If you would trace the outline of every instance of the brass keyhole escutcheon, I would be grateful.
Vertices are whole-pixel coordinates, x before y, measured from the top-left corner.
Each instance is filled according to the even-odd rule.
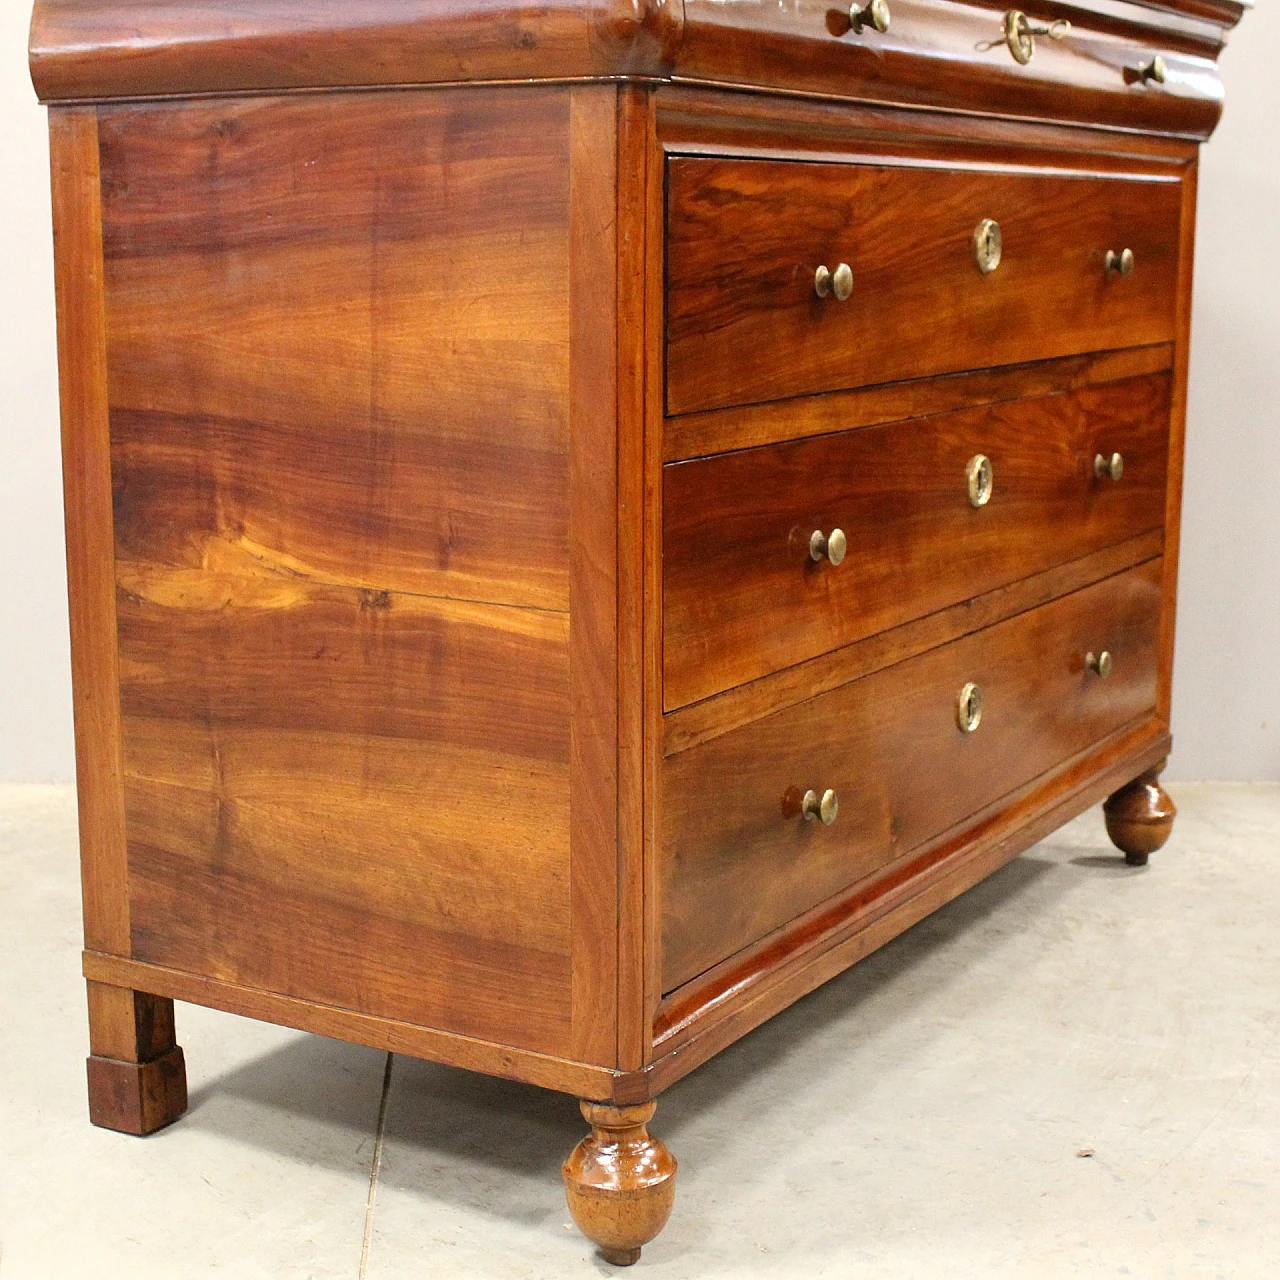
[[[1100,479],[1107,477],[1117,482],[1122,478],[1124,471],[1124,459],[1120,453],[1116,452],[1109,455],[1099,453],[1095,455],[1094,464],[1094,476]]]
[[[821,265],[816,269],[814,286],[816,295],[820,298],[825,298],[832,294],[839,301],[844,302],[851,296],[853,285],[853,277],[851,267],[846,263],[839,263],[834,272],[828,269],[825,265]]]
[[[1105,267],[1108,275],[1114,274],[1124,277],[1130,276],[1134,271],[1136,263],[1135,255],[1131,249],[1126,247],[1120,251],[1108,250],[1105,257]]]
[[[978,454],[970,459],[966,467],[967,492],[970,503],[974,508],[980,508],[989,502],[993,492],[994,483],[993,468],[990,460],[986,455]]]
[[[981,688],[976,683],[968,682],[960,690],[957,698],[956,709],[957,724],[963,733],[974,733],[981,722],[983,710],[983,696]]]
[[[827,536],[820,530],[815,530],[811,535],[809,546],[810,558],[816,562],[826,558],[832,566],[839,566],[844,559],[847,549],[847,537],[841,529],[836,528]]]
[[[1086,657],[1086,668],[1105,680],[1110,676],[1112,669],[1112,656],[1109,651],[1105,650],[1096,655],[1090,651]]]
[[[819,795],[817,791],[810,789],[803,795],[802,812],[806,821],[820,820],[823,824],[829,826],[834,823],[838,815],[839,805],[838,796],[834,790],[827,789]]]
[[[1035,36],[1043,35],[1053,40],[1062,40],[1071,30],[1071,23],[1063,19],[1043,26],[1034,25],[1024,12],[1014,9],[1005,13],[1003,23],[1005,41],[1015,61],[1022,65],[1030,64],[1035,52]]]
[[[854,1],[849,12],[850,28],[859,35],[866,27],[870,27],[881,33],[888,32],[891,18],[889,6],[886,0],[871,0],[864,6],[860,6]]]
[[[1161,55],[1155,55],[1149,64],[1139,65],[1137,77],[1141,83],[1153,83],[1162,85],[1166,82],[1167,68],[1165,60]]]
[[[975,228],[973,240],[975,259],[980,272],[985,275],[994,272],[1000,264],[1002,253],[1002,233],[997,221],[985,217]]]

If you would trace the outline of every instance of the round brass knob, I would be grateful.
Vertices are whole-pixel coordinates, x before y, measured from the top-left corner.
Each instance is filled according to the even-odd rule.
[[[1022,65],[1029,64],[1035,53],[1035,36],[1044,35],[1053,40],[1061,40],[1070,32],[1071,23],[1063,19],[1044,26],[1034,26],[1024,12],[1014,9],[1006,12],[1003,21],[1005,41],[1015,61]]]
[[[847,549],[847,537],[841,529],[836,528],[828,535],[824,535],[821,530],[814,531],[811,536],[809,546],[810,556],[813,561],[821,561],[824,557],[834,566],[838,566],[844,559]]]
[[[994,483],[993,468],[990,459],[984,455],[978,454],[971,458],[966,466],[966,476],[969,501],[973,507],[979,508],[987,504],[992,496]]]
[[[887,32],[890,25],[890,12],[887,0],[871,0],[862,8],[854,1],[849,12],[849,19],[853,32],[858,33],[869,26],[881,33]]]
[[[1155,55],[1150,63],[1142,65],[1138,69],[1141,82],[1151,82],[1163,85],[1166,80],[1167,67],[1164,58],[1159,55]]]
[[[975,228],[973,242],[976,262],[981,273],[985,275],[994,271],[1000,264],[1002,252],[1002,233],[997,221],[985,217]]]
[[[956,705],[956,717],[959,728],[966,733],[973,733],[978,727],[981,721],[983,710],[983,696],[981,688],[973,682],[967,682],[959,692]]]
[[[1105,259],[1105,267],[1108,274],[1117,274],[1123,277],[1127,277],[1133,273],[1136,264],[1134,252],[1128,247],[1119,252],[1108,250]]]
[[[1109,651],[1104,650],[1096,656],[1092,651],[1086,655],[1086,667],[1103,679],[1108,678],[1112,670],[1112,656]]]
[[[1124,459],[1120,453],[1116,452],[1110,455],[1096,454],[1094,461],[1094,472],[1097,479],[1108,477],[1114,481],[1118,481],[1122,478],[1124,470]]]
[[[819,266],[815,273],[815,293],[822,299],[833,293],[837,301],[845,301],[851,296],[853,285],[853,277],[851,267],[846,263],[840,263],[833,273],[824,265]]]
[[[806,821],[820,820],[825,825],[832,825],[837,818],[839,807],[838,797],[834,790],[828,788],[820,795],[814,790],[810,789],[805,792],[802,804],[802,812]]]

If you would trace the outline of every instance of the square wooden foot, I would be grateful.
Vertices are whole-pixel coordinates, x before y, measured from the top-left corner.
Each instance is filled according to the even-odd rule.
[[[180,1117],[187,1109],[188,1101],[184,1056],[181,1047],[176,1046],[149,1062],[137,1063],[91,1055],[87,1060],[90,1120],[94,1125],[138,1136],[144,1136],[168,1125]]]

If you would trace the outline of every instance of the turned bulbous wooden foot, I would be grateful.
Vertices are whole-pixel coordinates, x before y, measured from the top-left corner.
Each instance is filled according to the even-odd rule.
[[[1171,833],[1176,813],[1174,802],[1158,783],[1162,764],[1147,771],[1108,798],[1104,805],[1104,813],[1108,834],[1113,843],[1125,854],[1126,862],[1132,866],[1146,865],[1150,854],[1163,846]]]
[[[580,1231],[599,1246],[604,1259],[619,1266],[638,1262],[642,1246],[657,1236],[667,1222],[673,1205],[676,1162],[664,1145],[648,1133],[646,1126],[656,1110],[654,1103],[620,1107],[583,1101],[580,1110],[593,1129],[564,1161],[563,1172],[568,1207]]]

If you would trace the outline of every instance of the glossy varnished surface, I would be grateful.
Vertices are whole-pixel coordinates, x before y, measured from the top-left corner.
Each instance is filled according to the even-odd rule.
[[[691,749],[665,761],[663,779],[663,987],[669,992],[756,939],[1154,709],[1161,563],[1157,560]],[[956,694],[969,680],[980,685],[985,696],[983,720],[972,735],[956,727]],[[808,789],[837,791],[840,812],[831,827],[800,817],[800,796]],[[1107,681],[1085,669],[1086,653],[1106,648],[1116,663]]]
[[[198,5],[166,0],[37,0],[31,35],[31,73],[41,97],[49,101],[372,85],[629,77],[754,87],[865,101],[891,100],[1042,118],[1060,118],[1202,136],[1209,134],[1221,110],[1221,87],[1214,64],[1226,30],[1237,21],[1242,8],[1231,0],[1173,0],[1157,6],[1110,0],[1094,4],[1053,1],[1039,11],[1072,20],[1071,40],[1043,46],[1031,65],[1017,65],[1002,44],[999,9],[940,0],[895,0],[890,31],[850,33],[847,9],[814,0],[738,0],[728,5],[712,0],[364,0],[358,7],[336,0],[216,0]],[[1145,84],[1133,74],[1157,52],[1166,58],[1170,73],[1162,86]]]
[[[556,1054],[571,1050],[569,546],[569,94],[492,93],[256,101],[107,112],[101,123],[113,477],[133,956],[143,962]],[[520,276],[523,289],[506,291],[494,263]]]
[[[31,69],[38,92],[46,100],[299,88],[401,85],[483,80],[560,79],[663,71],[680,28],[682,0],[378,0],[216,0],[195,5],[176,0],[37,0],[31,34]]]
[[[669,465],[664,470],[664,697],[670,710],[1158,528],[1163,521],[1169,405],[1169,375],[1161,374],[1105,386]],[[992,462],[995,489],[984,507],[970,505],[965,464],[980,453]],[[847,536],[848,550],[840,566],[810,558],[810,534],[837,528]],[[1095,476],[1094,457],[1119,451],[1126,461],[1120,481]]]
[[[129,97],[133,104],[59,110],[55,142],[70,548],[86,838],[87,977],[129,1002],[186,999],[626,1105],[638,1102],[1165,756],[1195,147],[1219,111],[1213,59],[1239,8],[1227,0],[1049,2],[1076,29],[1018,69],[998,41],[999,7],[897,0],[889,35],[838,31],[840,12],[812,4],[400,3],[301,2],[40,0],[32,61],[45,97]],[[1012,424],[1029,396],[1078,405],[1124,378],[1167,397],[1145,427],[1169,442],[1162,523],[1132,448],[1120,446],[1144,495],[1083,549],[1032,521],[972,558],[967,585],[938,604],[918,573],[873,632],[846,639],[857,604],[814,614],[771,655],[732,640],[681,675],[718,691],[663,715],[664,633],[690,654],[767,556],[697,576],[734,542],[722,530],[803,500],[816,510],[881,460],[840,452],[854,438],[909,440],[943,420]],[[842,814],[822,835],[846,841],[866,777],[889,777],[904,806],[841,859],[766,838],[752,816],[780,766],[847,769]],[[1043,660],[1055,639],[1032,626],[1144,563],[1128,624],[1159,635],[1139,691],[1121,664],[1106,687]],[[917,673],[1017,628],[967,757],[929,752]],[[806,312],[815,264],[850,260],[857,285],[843,320]],[[664,464],[688,461],[686,550],[664,562]],[[692,205],[667,204],[671,172],[768,173],[759,190],[699,185]],[[945,496],[890,499],[861,542],[901,519],[927,541]],[[1004,222],[1004,262],[994,277],[978,278],[969,239],[978,215]],[[1006,755],[983,743],[1015,684],[1032,703]],[[666,296],[668,216],[693,208],[682,278]],[[664,617],[663,568],[717,607]],[[1159,49],[1173,73],[1164,89],[1126,81],[1124,68]],[[819,232],[796,305],[772,277]],[[1136,251],[1136,275],[1098,283],[1106,248]],[[403,84],[508,77],[561,83],[406,90]],[[861,690],[889,690],[877,711],[822,718]],[[999,306],[972,309],[968,288],[1016,277]],[[847,186],[883,173],[869,224]],[[144,104],[140,97],[213,91],[246,96]],[[346,84],[383,92],[257,95]],[[736,449],[774,460],[759,471],[719,454]],[[1067,450],[1043,413],[1034,443]],[[786,594],[775,586],[760,614],[777,620]],[[996,505],[1014,472],[996,456]],[[667,354],[679,413],[666,418]],[[1016,190],[1008,211],[976,206]],[[563,83],[608,74],[630,84]]]
[[[812,164],[677,156],[668,165],[667,412],[677,413],[1167,340],[1174,334],[1181,189],[1176,181],[908,166]],[[998,268],[984,276],[974,260],[973,234],[982,219],[995,219],[1003,231],[1003,254]],[[853,291],[847,301],[815,295],[815,270],[844,262],[852,267]],[[1127,279],[1106,272],[1106,252],[1131,247],[1139,265]]]

